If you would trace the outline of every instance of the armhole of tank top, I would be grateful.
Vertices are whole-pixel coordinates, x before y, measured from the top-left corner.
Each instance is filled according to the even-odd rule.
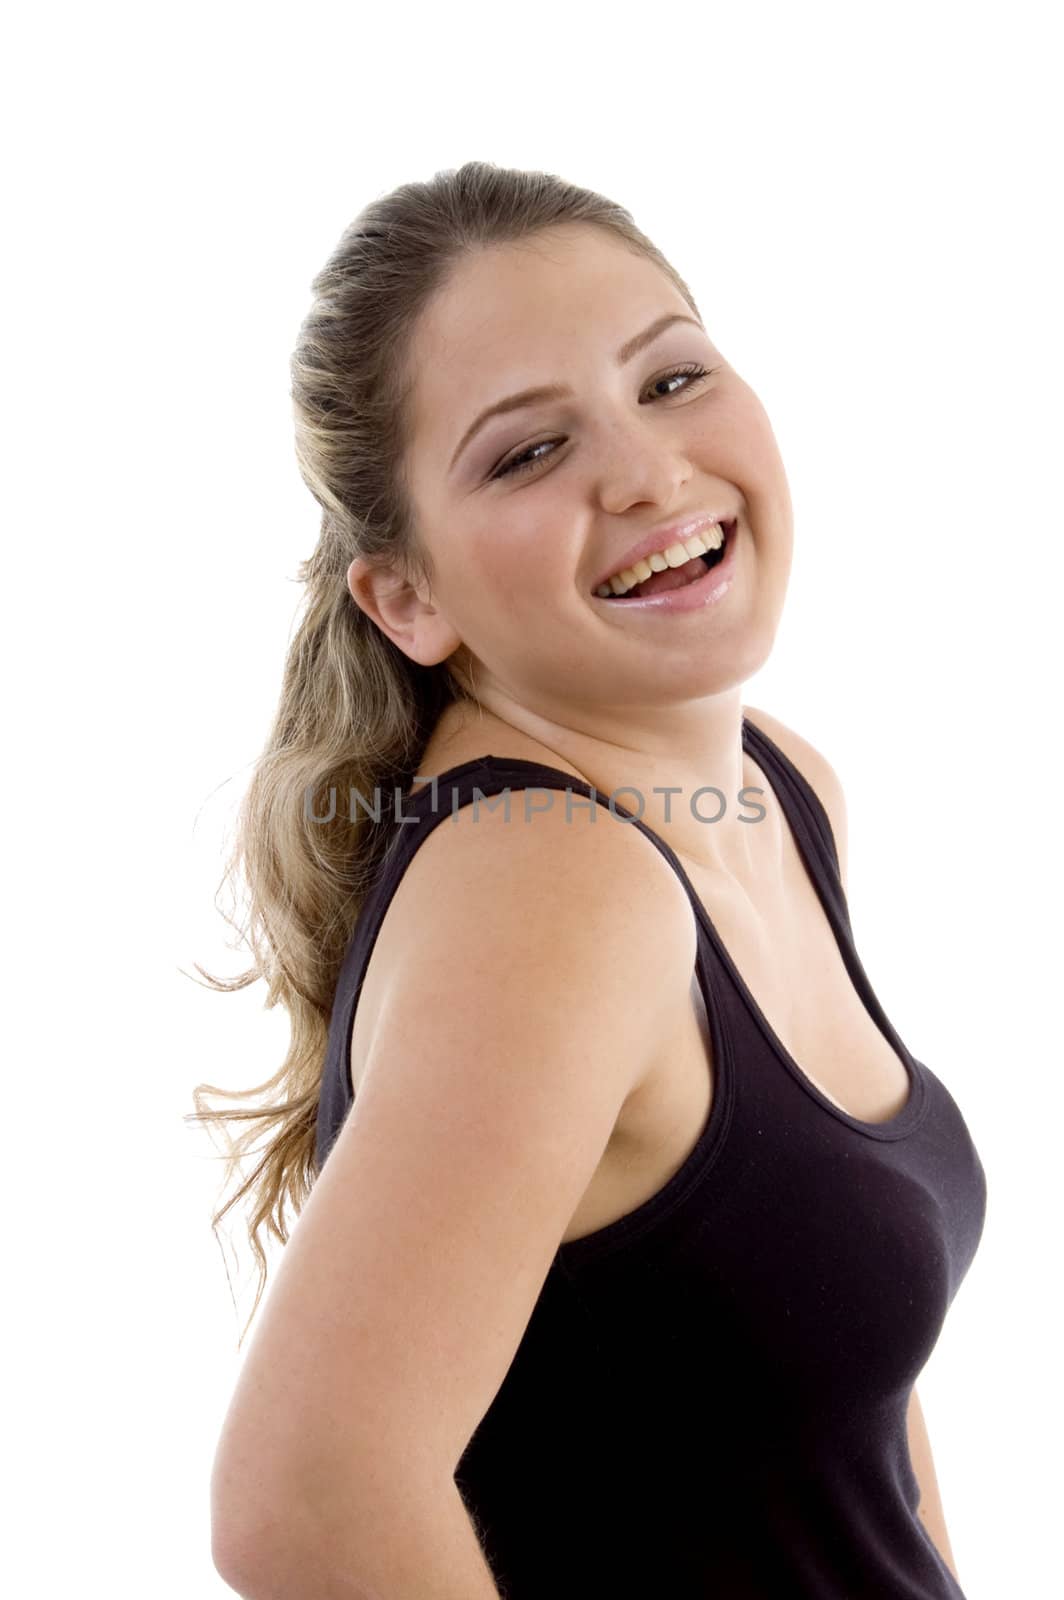
[[[746,725],[755,735],[755,756],[767,752],[768,760],[790,781],[790,785],[805,813],[812,821],[812,834],[831,874],[844,896],[841,878],[841,868],[833,829],[826,809],[812,785],[793,761],[770,736],[747,716]]]

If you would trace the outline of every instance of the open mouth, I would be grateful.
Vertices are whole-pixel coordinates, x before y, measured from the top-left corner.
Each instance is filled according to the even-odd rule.
[[[720,523],[722,542],[720,547],[695,556],[681,566],[656,572],[621,595],[595,596],[609,603],[622,604],[628,600],[633,600],[685,587],[700,580],[707,571],[720,564],[725,556],[736,525],[735,519]]]

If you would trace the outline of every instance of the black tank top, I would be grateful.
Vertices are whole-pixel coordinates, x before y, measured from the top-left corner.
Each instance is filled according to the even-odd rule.
[[[903,1044],[873,992],[855,948],[830,821],[814,790],[775,742],[744,718],[743,743],[772,787],[824,909],[859,997],[908,1070],[911,1091],[902,1111],[884,1123],[867,1124],[837,1107],[804,1074],[768,1024],[669,845],[616,800],[612,808],[651,838],[686,886],[698,924],[697,974],[711,1029],[715,1078],[710,1115],[686,1161],[656,1194],[616,1221],[559,1247],[509,1370],[464,1453],[454,1476],[505,1600],[882,1600],[955,1600],[963,1594],[917,1515],[919,1492],[906,1441],[907,1404],[981,1238],[986,1206],[985,1174],[962,1115],[945,1085]],[[451,769],[402,803],[394,847],[361,910],[337,985],[318,1116],[319,1171],[352,1103],[348,1059],[353,1017],[365,969],[388,902],[419,843],[457,807],[508,788],[566,789],[608,807],[610,799],[564,771],[532,761],[486,757]]]

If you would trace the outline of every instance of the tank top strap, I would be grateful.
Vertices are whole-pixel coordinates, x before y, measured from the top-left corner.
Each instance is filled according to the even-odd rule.
[[[526,758],[486,755],[479,760],[451,770],[435,780],[440,791],[447,791],[447,797],[439,801],[439,808],[445,812],[471,801],[476,804],[481,795],[487,804],[502,791],[512,787],[525,792],[565,790],[577,797],[586,816],[589,804],[599,804],[619,818],[636,826],[666,858],[683,881],[690,895],[694,892],[682,869],[680,862],[666,842],[627,805],[570,772]],[[428,787],[407,798],[407,805],[416,810],[429,793]],[[534,805],[524,802],[528,816],[534,814]],[[566,793],[566,806],[578,804]]]
[[[848,930],[850,926],[849,908],[841,876],[841,868],[833,829],[825,807],[813,787],[796,765],[770,736],[744,716],[743,723],[743,745],[768,778],[786,819],[797,840],[809,870],[815,877],[822,894],[827,896]]]
[[[368,899],[376,903],[367,909],[371,919],[384,909],[411,858],[430,832],[469,805],[476,812],[481,805],[492,812],[509,803],[498,798],[508,790],[531,791],[571,790],[585,808],[595,800],[608,807],[610,798],[570,772],[524,758],[494,756],[489,754],[463,763],[425,780],[416,792],[397,795],[392,833],[379,861]],[[614,812],[634,822],[669,856],[668,847],[640,820],[615,801]],[[527,816],[535,814],[535,802],[523,801]]]
[[[588,808],[597,803],[618,818],[636,827],[653,844],[679,878],[697,916],[705,916],[699,898],[677,855],[666,841],[630,807],[621,800],[565,770],[525,758],[488,755],[446,771],[415,794],[405,796],[405,803],[421,825],[400,830],[412,838],[405,850],[400,840],[398,859],[386,868],[385,893],[401,872],[423,836],[426,812],[433,816],[432,827],[463,805],[483,803],[497,810],[499,793],[511,788],[525,792],[523,804],[526,817],[535,815],[535,802],[527,799],[528,792],[565,790],[566,817],[579,806],[588,818]],[[618,790],[627,797],[632,790]]]

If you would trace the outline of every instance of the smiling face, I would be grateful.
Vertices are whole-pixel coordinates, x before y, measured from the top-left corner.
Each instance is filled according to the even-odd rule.
[[[348,574],[353,595],[406,654],[425,665],[472,658],[477,696],[500,716],[517,707],[561,725],[606,730],[616,716],[720,694],[751,677],[769,654],[782,609],[792,551],[791,501],[777,443],[760,401],[714,346],[678,290],[659,268],[598,228],[569,224],[520,243],[483,250],[464,262],[430,304],[415,330],[407,478],[420,536],[435,567],[431,588],[378,580],[358,561]],[[737,517],[732,588],[716,603],[683,611],[632,608],[596,597],[594,587],[652,529],[702,512]],[[520,390],[554,384],[569,390],[492,416],[473,429],[482,411]],[[619,362],[621,348],[668,315],[678,318]]]

